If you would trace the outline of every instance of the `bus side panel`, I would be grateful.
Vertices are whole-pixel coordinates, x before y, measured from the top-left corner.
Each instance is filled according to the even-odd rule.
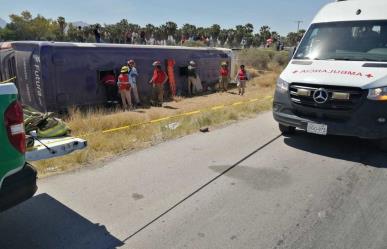
[[[180,68],[187,66],[190,60],[194,60],[198,65],[198,71],[202,81],[212,85],[218,81],[218,71],[221,61],[231,62],[231,58],[225,52],[218,50],[201,50],[154,48],[91,47],[57,46],[43,45],[39,51],[39,46],[28,44],[24,45],[19,44],[17,49],[18,75],[22,75],[21,90],[22,102],[43,111],[60,111],[72,106],[81,106],[105,104],[105,88],[99,81],[99,71],[113,70],[118,74],[121,67],[130,59],[134,59],[140,75],[138,81],[138,88],[141,98],[150,99],[152,90],[148,82],[153,74],[152,61],[159,60],[164,64],[167,59],[172,59],[176,61],[175,69],[176,85],[178,92],[184,94],[187,90],[187,81],[186,76],[180,74]]]
[[[36,45],[19,45],[15,47],[16,66],[18,86],[20,90],[20,96],[22,103],[30,106],[41,111],[47,111],[44,93],[44,85],[42,79],[42,69],[40,55],[40,47]]]

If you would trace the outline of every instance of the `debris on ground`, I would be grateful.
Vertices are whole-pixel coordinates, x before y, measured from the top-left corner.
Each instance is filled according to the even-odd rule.
[[[200,132],[204,133],[208,133],[210,131],[208,127],[206,128],[202,128],[201,127]]]
[[[55,117],[53,113],[44,113],[37,111],[32,108],[27,106],[23,106],[23,110],[25,131],[27,135],[27,147],[29,148],[34,146],[33,138],[54,138],[66,136],[70,134],[71,130],[65,122],[60,119]],[[33,131],[36,135],[34,137],[31,134]]]

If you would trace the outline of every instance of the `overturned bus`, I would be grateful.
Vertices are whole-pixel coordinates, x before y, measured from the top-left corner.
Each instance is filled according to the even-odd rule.
[[[106,99],[105,87],[100,83],[101,76],[108,71],[114,71],[118,77],[119,68],[126,64],[129,59],[134,59],[139,72],[138,87],[140,95],[147,100],[151,94],[151,87],[148,83],[152,74],[152,62],[158,60],[165,63],[166,68],[169,60],[174,62],[173,72],[178,93],[183,93],[187,91],[186,67],[191,60],[196,62],[199,75],[204,85],[214,85],[218,80],[218,70],[221,62],[227,61],[232,68],[232,51],[227,49],[154,46],[111,44],[72,43],[54,42],[22,41],[20,42],[4,43],[0,45],[0,82],[16,76],[16,84],[20,94],[21,101],[25,104],[33,107],[41,111],[61,111],[73,106],[86,106],[104,104]]]

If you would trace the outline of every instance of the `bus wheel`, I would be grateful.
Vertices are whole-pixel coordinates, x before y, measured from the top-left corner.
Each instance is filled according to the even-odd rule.
[[[293,135],[295,133],[296,129],[295,127],[291,126],[286,126],[282,124],[279,124],[279,128],[282,134],[285,135]]]

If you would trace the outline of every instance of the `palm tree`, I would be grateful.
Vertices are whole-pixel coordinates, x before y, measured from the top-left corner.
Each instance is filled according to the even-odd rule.
[[[210,29],[210,33],[211,37],[215,40],[217,40],[221,32],[221,28],[220,25],[216,24],[215,24],[213,25],[212,25]]]
[[[228,31],[226,29],[222,29],[219,34],[219,37],[218,38],[221,46],[224,46],[227,40],[228,36]]]
[[[155,30],[155,26],[151,24],[147,24],[144,29],[145,32],[148,39],[154,34]]]
[[[178,27],[176,23],[169,21],[170,22],[166,22],[165,27],[167,34],[168,35],[176,36],[175,35]]]
[[[64,17],[61,16],[57,18],[57,21],[59,25],[60,30],[60,34],[63,35],[64,35],[64,32],[67,25]]]
[[[241,25],[237,25],[236,27],[235,34],[236,43],[240,44],[242,40],[246,37],[247,33],[246,31],[246,27]]]
[[[254,28],[253,24],[249,23],[248,22],[245,26],[246,32],[250,34],[253,34],[254,30]]]
[[[184,24],[182,28],[181,29],[182,32],[184,36],[186,36],[187,38],[198,35],[196,33],[196,26],[189,24]]]
[[[227,41],[228,44],[227,45],[231,47],[235,45],[235,43],[236,31],[233,29],[228,29],[227,32],[228,36],[227,39],[228,43]]]
[[[265,25],[260,28],[260,32],[261,42],[266,43],[266,42],[271,36],[270,27],[266,25]]]
[[[253,38],[252,44],[251,45],[255,47],[259,47],[262,43],[261,42],[261,38],[259,33],[256,33]]]

